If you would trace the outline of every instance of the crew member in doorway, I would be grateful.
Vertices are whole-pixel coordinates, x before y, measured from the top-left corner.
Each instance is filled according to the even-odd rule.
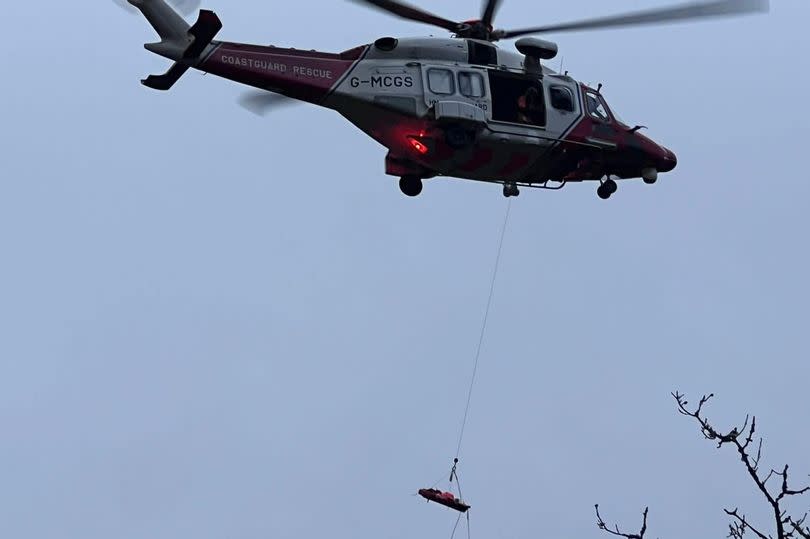
[[[527,89],[525,93],[518,98],[518,121],[522,123],[531,124],[539,124],[543,122],[538,122],[538,115],[542,113],[541,98],[540,93],[536,87],[532,86]]]

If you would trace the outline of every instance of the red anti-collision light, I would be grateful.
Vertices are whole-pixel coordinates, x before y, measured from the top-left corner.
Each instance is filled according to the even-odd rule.
[[[427,145],[418,138],[420,137],[412,136],[408,136],[408,140],[413,148],[417,152],[422,155],[426,155],[429,151],[429,149]]]

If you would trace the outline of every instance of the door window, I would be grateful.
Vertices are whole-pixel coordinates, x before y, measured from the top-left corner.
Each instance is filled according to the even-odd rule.
[[[430,91],[435,94],[448,95],[455,93],[454,76],[452,71],[445,69],[440,69],[434,68],[428,70],[428,78]]]
[[[458,74],[459,90],[461,94],[467,97],[478,98],[483,97],[485,93],[483,77],[479,73],[469,72],[462,72]]]
[[[550,99],[552,107],[558,110],[570,112],[575,112],[574,98],[573,93],[567,87],[559,86],[555,86],[550,88]]]

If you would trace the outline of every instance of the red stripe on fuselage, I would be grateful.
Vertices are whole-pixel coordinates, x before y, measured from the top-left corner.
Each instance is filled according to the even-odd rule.
[[[279,92],[294,98],[316,103],[320,102],[365,52],[365,47],[356,48],[341,54],[232,43],[221,43],[198,68],[202,70],[238,82],[260,88]]]
[[[493,155],[492,149],[486,148],[478,148],[470,160],[459,166],[459,169],[466,172],[472,172],[488,164],[492,161]]]
[[[527,154],[520,153],[518,154],[513,154],[508,164],[500,170],[497,174],[500,177],[510,177],[528,165],[530,161],[530,156]]]

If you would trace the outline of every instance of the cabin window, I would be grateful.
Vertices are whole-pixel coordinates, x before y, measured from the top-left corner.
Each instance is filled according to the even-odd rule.
[[[459,91],[464,96],[474,98],[479,98],[485,95],[484,81],[482,76],[478,73],[472,72],[462,72],[458,74]]]
[[[567,87],[557,86],[553,86],[550,90],[550,99],[552,107],[558,110],[569,112],[575,112],[574,98],[573,93]]]
[[[601,121],[606,122],[610,119],[607,108],[602,99],[598,94],[592,91],[588,91],[586,94],[586,100],[589,114],[594,118]]]
[[[455,93],[454,82],[454,76],[452,71],[445,69],[434,69],[436,68],[428,70],[429,90],[435,94],[448,95]]]

